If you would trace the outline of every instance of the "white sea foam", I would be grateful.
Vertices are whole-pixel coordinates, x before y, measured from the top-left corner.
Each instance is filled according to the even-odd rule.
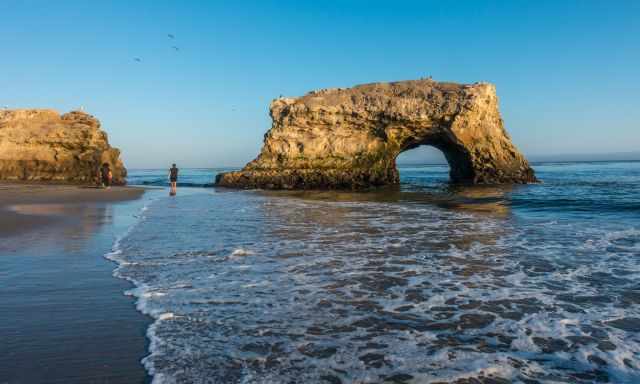
[[[167,313],[163,313],[158,316],[158,320],[169,320],[174,318],[175,317],[174,313],[168,312]]]
[[[240,248],[236,248],[230,255],[230,257],[240,257],[252,255],[255,253],[251,251],[246,249]]]
[[[165,296],[168,294],[165,292],[157,292],[149,291],[151,292],[146,292],[142,294],[142,297],[148,298],[155,297],[160,297]]]

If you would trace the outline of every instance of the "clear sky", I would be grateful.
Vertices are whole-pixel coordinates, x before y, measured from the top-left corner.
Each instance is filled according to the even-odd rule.
[[[507,129],[518,147],[527,155],[634,151],[640,149],[640,1],[234,1],[48,1],[0,0],[0,105],[12,108],[53,108],[63,112],[81,107],[101,120],[113,145],[121,148],[127,167],[163,167],[174,161],[183,166],[213,167],[242,165],[258,153],[264,133],[269,128],[268,103],[280,95],[297,96],[314,89],[433,76],[434,80],[462,82],[488,81],[496,84]]]

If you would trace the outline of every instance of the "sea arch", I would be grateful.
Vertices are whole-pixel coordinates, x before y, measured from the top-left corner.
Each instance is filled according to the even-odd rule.
[[[239,171],[217,175],[216,183],[221,186],[247,188],[288,189],[358,189],[400,183],[395,161],[399,154],[421,145],[429,145],[442,150],[450,166],[450,178],[453,183],[484,184],[524,183],[536,181],[534,173],[526,160],[511,142],[499,113],[495,87],[489,83],[461,84],[435,82],[430,79],[409,81],[367,84],[345,89],[329,89],[311,92],[299,98],[278,98],[271,103],[270,112],[273,122],[271,129],[266,133],[262,150],[258,157]]]

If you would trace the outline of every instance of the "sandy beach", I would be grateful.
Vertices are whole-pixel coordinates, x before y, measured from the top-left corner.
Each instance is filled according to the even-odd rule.
[[[4,314],[0,327],[0,383],[133,383],[148,382],[148,377],[139,361],[146,355],[147,340],[144,336],[150,319],[136,311],[132,298],[122,293],[132,287],[128,282],[113,277],[114,264],[103,258],[109,252],[117,236],[122,234],[135,219],[134,215],[139,209],[144,188],[116,187],[108,190],[103,189],[35,184],[0,184],[0,286],[0,313]]]
[[[104,204],[130,200],[138,198],[144,193],[144,189],[132,187],[114,187],[110,189],[105,189],[67,185],[28,184],[0,183],[0,226],[0,238],[12,234],[21,233],[40,226],[54,223],[74,221],[74,217],[57,215],[53,209],[45,209],[51,205],[70,204]],[[16,206],[20,207],[24,205],[37,206],[30,210],[28,209],[12,208]]]

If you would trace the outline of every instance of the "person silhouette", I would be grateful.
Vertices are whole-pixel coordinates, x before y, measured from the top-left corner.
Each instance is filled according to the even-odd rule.
[[[171,196],[175,196],[177,192],[177,187],[178,173],[179,169],[177,168],[175,162],[169,170],[170,190],[170,194]]]
[[[100,169],[100,173],[101,185],[104,188],[110,188],[113,176],[111,169],[109,164],[105,162],[106,163],[103,163]]]

